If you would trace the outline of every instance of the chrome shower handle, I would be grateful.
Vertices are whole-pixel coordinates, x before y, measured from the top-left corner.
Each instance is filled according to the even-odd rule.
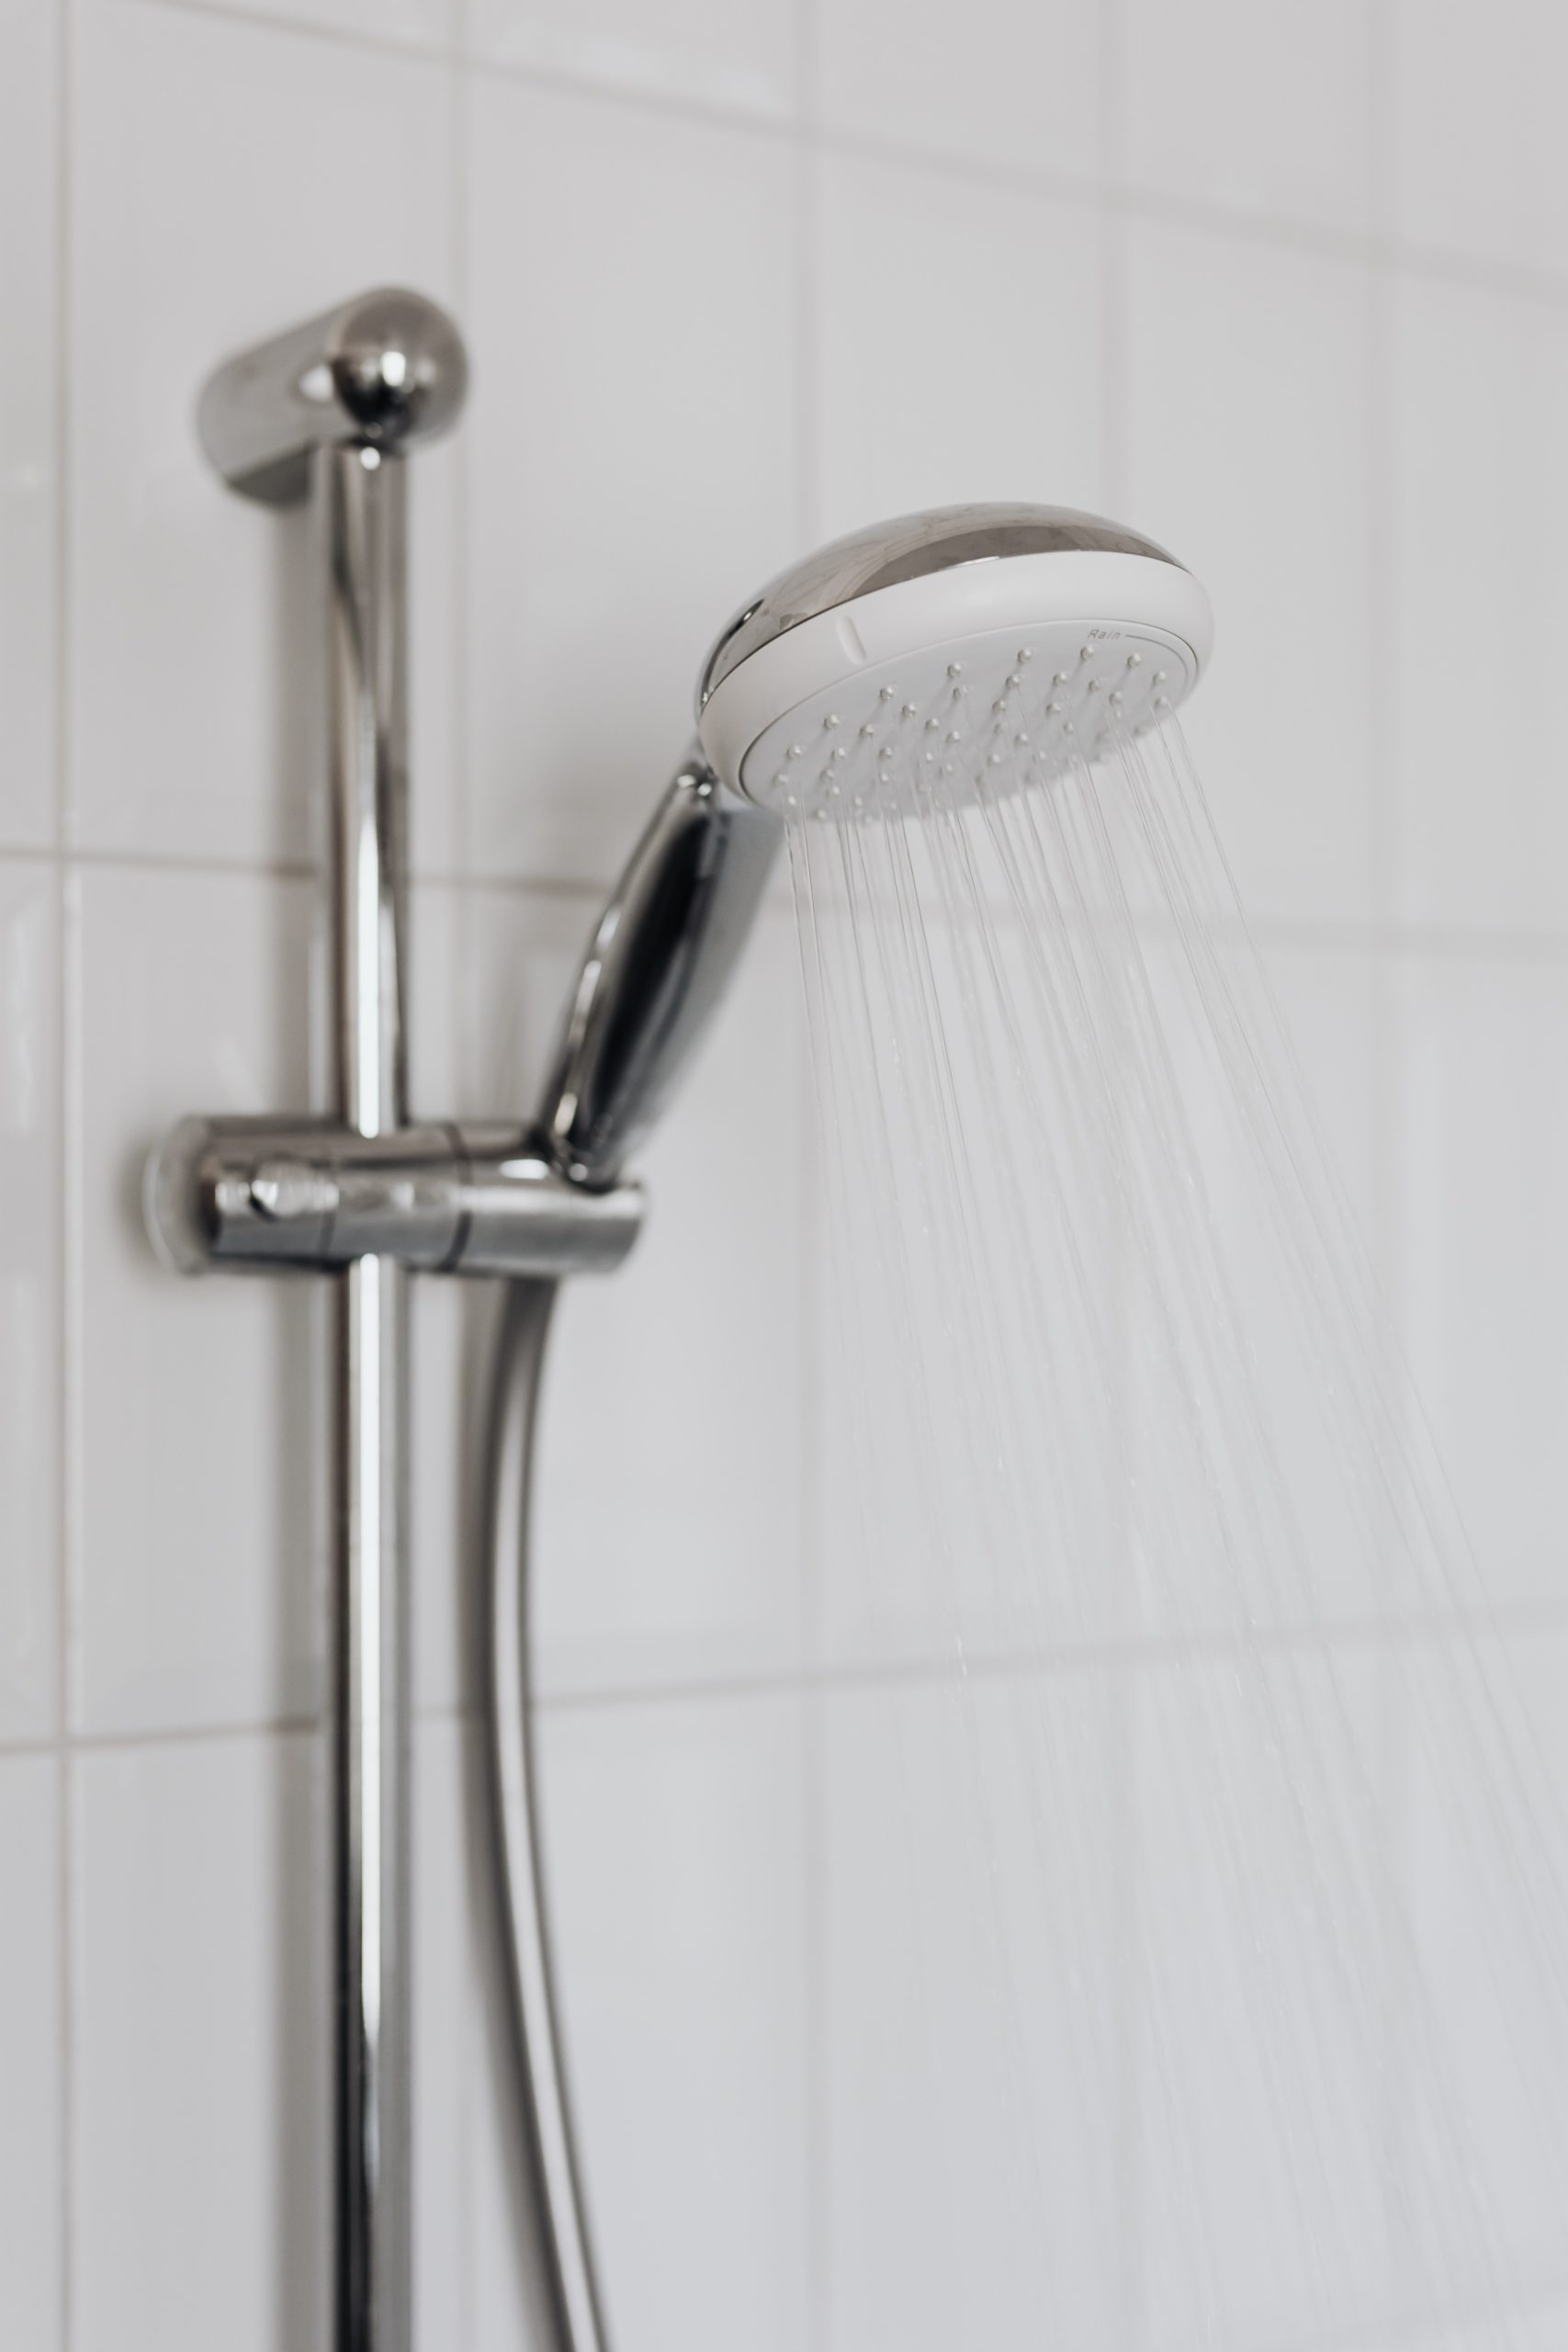
[[[579,973],[536,1124],[559,1165],[574,1182],[594,1187],[612,1183],[657,1117],[726,990],[784,837],[780,821],[728,791],[694,745],[654,812],[598,922]]]

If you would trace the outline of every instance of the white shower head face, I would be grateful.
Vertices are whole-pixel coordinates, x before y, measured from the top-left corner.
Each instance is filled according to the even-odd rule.
[[[839,542],[782,577],[724,633],[708,659],[698,704],[703,747],[724,781],[781,818],[847,820],[924,803],[1011,793],[1099,755],[1115,738],[1147,730],[1178,708],[1198,680],[1213,642],[1208,597],[1191,575],[1150,542],[1097,518],[1058,508],[961,507],[900,519]]]

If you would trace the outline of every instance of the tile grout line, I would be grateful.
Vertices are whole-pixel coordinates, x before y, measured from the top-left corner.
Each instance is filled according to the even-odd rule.
[[[320,869],[313,861],[122,848],[98,849],[63,842],[51,848],[29,844],[0,845],[0,861],[60,866],[69,872],[104,870],[147,871],[247,877],[316,880]]]
[[[1131,501],[1129,272],[1125,220],[1108,203],[1100,207],[1098,238],[1100,276],[1100,373],[1101,407],[1100,462],[1105,512],[1113,517],[1127,512]]]
[[[1393,695],[1376,691],[1376,674],[1393,674],[1393,639],[1398,627],[1395,376],[1390,300],[1398,297],[1398,277],[1368,280],[1366,493],[1369,510],[1368,628],[1374,670],[1367,720],[1371,772],[1367,780],[1371,820],[1370,899],[1374,922],[1396,924],[1402,849],[1397,773],[1397,719]],[[1388,140],[1379,116],[1393,110],[1385,0],[1373,0],[1369,25],[1368,198],[1373,219],[1381,223],[1388,196],[1382,160]]]
[[[1141,1980],[1134,1975],[1142,1826],[1138,1803],[1136,1687],[1122,1674],[1111,1696],[1109,1726],[1111,1818],[1117,1838],[1110,1886],[1114,1926],[1111,2116],[1111,2162],[1116,2191],[1111,2239],[1116,2268],[1114,2324],[1119,2352],[1132,2352],[1144,2335],[1146,2257],[1140,2120],[1143,2092],[1140,2035]],[[1112,198],[1125,170],[1126,0],[1101,0],[1100,22],[1100,159],[1103,186],[1100,204],[1102,462],[1108,514],[1130,511],[1133,469],[1129,215]],[[1115,1416],[1112,1458],[1106,1470],[1124,1497],[1131,1468],[1127,1415]],[[1115,1272],[1123,1297],[1122,1347],[1124,1355],[1131,1336],[1125,1322],[1128,1266],[1123,1256]],[[1118,1547],[1125,1551],[1132,1530],[1124,1509],[1119,1511]],[[1122,1573],[1131,1573],[1131,1552],[1126,1553]]]
[[[1111,194],[1121,175],[1122,156],[1122,96],[1126,32],[1122,0],[1100,0],[1099,53],[1099,212],[1101,283],[1100,304],[1100,392],[1102,405],[1100,461],[1106,512],[1113,516],[1122,510],[1129,488],[1128,285],[1123,223]]]
[[[1240,918],[1217,918],[1215,935],[1229,939],[1246,935],[1260,945],[1369,953],[1397,957],[1428,956],[1506,963],[1568,961],[1568,922],[1560,930],[1483,922],[1458,922],[1425,918],[1279,914],[1244,911]],[[0,846],[0,866],[59,866],[65,881],[92,872],[316,883],[320,870],[313,863],[236,857],[207,857],[159,852],[63,850],[18,843]],[[412,892],[437,891],[461,898],[484,894],[549,899],[598,909],[611,882],[558,874],[477,873],[431,867],[411,876]],[[789,910],[782,901],[764,910],[764,919],[784,919]],[[1157,930],[1157,921],[1145,923],[1145,933]]]
[[[807,2222],[807,2341],[815,2352],[828,2352],[832,2341],[830,2152],[830,1967],[829,1896],[827,1855],[828,1791],[825,1713],[819,1691],[804,1693],[801,1718],[803,1799],[805,1818],[804,1891],[802,1930],[807,2084],[803,2160],[806,2169]]]
[[[1130,2352],[1135,2339],[1141,2291],[1141,2232],[1137,2196],[1134,2076],[1125,1920],[1135,1885],[1133,1863],[1134,1827],[1126,1696],[1119,1690],[1111,1696],[1106,1736],[1109,1816],[1113,1840],[1110,1883],[1110,1916],[1112,1927],[1110,2057],[1111,2075],[1107,2086],[1113,2210],[1108,2240],[1116,2277],[1111,2307],[1117,2352]],[[1106,515],[1116,516],[1129,512],[1130,443],[1127,237],[1125,219],[1112,199],[1122,160],[1123,63],[1126,37],[1122,0],[1100,0],[1098,21],[1097,235],[1100,285],[1099,389],[1100,505]],[[1119,1410],[1112,1415],[1109,1457],[1103,1468],[1108,1493],[1124,1485],[1125,1417]],[[1125,1269],[1118,1249],[1109,1270],[1119,1302],[1123,1298]],[[1120,1554],[1121,1529],[1111,1538]]]
[[[821,292],[818,269],[821,200],[818,148],[807,127],[816,121],[819,28],[816,16],[817,0],[797,0],[800,11],[797,47],[797,122],[795,138],[796,253],[794,291],[796,304],[795,432],[795,512],[798,538],[803,548],[814,546],[820,526],[821,477],[819,418]]]
[[[467,876],[473,865],[473,820],[471,775],[473,732],[469,712],[469,685],[472,673],[471,530],[473,481],[472,444],[472,390],[470,385],[467,431],[458,431],[454,460],[457,558],[450,638],[453,664],[453,739],[449,748],[455,772],[449,781],[457,801],[457,868]],[[459,328],[468,334],[472,294],[468,226],[472,195],[468,150],[469,78],[466,62],[468,42],[468,0],[455,0],[453,54],[451,58],[452,201],[453,209],[451,269]]]
[[[74,1388],[78,1351],[74,1306],[76,1227],[82,1183],[74,1158],[80,1134],[74,1102],[79,1067],[74,973],[80,893],[63,856],[68,838],[70,579],[69,401],[71,358],[72,119],[73,0],[62,0],[56,16],[54,115],[58,144],[55,169],[52,457],[54,465],[53,698],[55,1043],[57,1086],[54,1122],[59,1180],[53,1291],[58,1319],[54,1376],[57,1421],[55,1578],[56,1835],[59,2032],[58,2136],[58,2324],[61,2352],[68,2352],[74,2335],[76,2010],[75,1774],[70,1739],[76,1616],[73,1566],[77,1518]]]
[[[1491,1604],[1483,1611],[1443,1611],[1392,1623],[1371,1616],[1280,1627],[1218,1628],[1181,1637],[1116,1634],[1048,1651],[970,1651],[963,1670],[971,1680],[1033,1679],[1047,1685],[1090,1672],[1134,1672],[1222,1664],[1243,1655],[1305,1657],[1360,1653],[1409,1655],[1435,1644],[1496,1634],[1508,1639],[1568,1632],[1568,1600],[1521,1600]],[[886,1658],[854,1658],[815,1668],[783,1667],[666,1680],[547,1688],[537,1700],[541,1714],[580,1714],[672,1706],[775,1702],[807,1692],[828,1699],[898,1688],[935,1686],[953,1679],[956,1670],[951,1652]],[[226,1723],[188,1723],[70,1734],[64,1743],[50,1736],[0,1741],[0,1758],[54,1754],[66,1745],[73,1756],[293,1736],[321,1730],[322,1716],[308,1712]],[[456,1702],[420,1705],[415,1713],[419,1724],[477,1722],[475,1705]]]
[[[146,1749],[229,1745],[249,1741],[258,1744],[321,1731],[323,1716],[304,1714],[220,1724],[172,1724],[131,1729],[69,1734],[63,1741],[49,1737],[0,1741],[0,1762],[28,1756],[48,1756],[66,1752],[73,1760],[102,1754],[130,1755]],[[421,1710],[415,1721],[421,1724],[456,1720],[463,1711]]]
[[[1223,1664],[1244,1655],[1314,1657],[1352,1652],[1406,1655],[1435,1643],[1496,1634],[1517,1636],[1568,1630],[1568,1601],[1525,1600],[1493,1605],[1483,1611],[1444,1611],[1390,1624],[1373,1616],[1286,1627],[1219,1628],[1189,1635],[1112,1636],[1048,1652],[969,1652],[963,1670],[973,1682],[1032,1679],[1045,1684],[1089,1672],[1134,1672]],[[546,1690],[539,1700],[540,1713],[584,1713],[643,1706],[778,1699],[806,1689],[829,1698],[903,1687],[927,1687],[952,1680],[956,1670],[951,1653],[883,1660],[857,1659],[805,1670],[784,1668],[682,1681]]]
[[[99,871],[319,883],[321,872],[317,861],[122,848],[53,847],[0,842],[0,864],[62,867],[68,871]],[[436,889],[457,893],[489,890],[566,899],[598,906],[609,883],[569,875],[507,872],[476,874],[447,866],[415,867],[409,876],[412,891]]]
[[[806,1690],[799,1711],[803,1854],[800,1933],[805,2051],[805,2111],[800,2158],[804,2168],[806,2335],[810,2352],[828,2352],[833,2337],[829,2175],[830,2061],[828,2019],[830,1932],[827,1875],[827,1800],[824,1711],[813,1692]],[[819,119],[821,24],[818,0],[796,0],[795,181],[796,251],[795,259],[796,525],[799,545],[809,548],[820,535],[821,483],[820,219],[822,199],[820,151],[808,131]],[[807,1273],[799,1361],[803,1504],[800,1537],[800,1637],[802,1657],[813,1667],[821,1654],[824,1487],[818,1378],[823,1350],[819,1264],[822,1243],[815,1096],[802,1008],[794,1092],[801,1114],[798,1159],[803,1182],[798,1224]]]
[[[179,16],[238,25],[412,63],[437,62],[451,55],[451,41],[401,40],[359,28],[328,24],[260,6],[247,6],[240,0],[141,0],[141,5],[161,7]]]
[[[1382,2233],[1387,2287],[1392,2290],[1406,2252],[1400,2222],[1405,2183],[1404,2099],[1409,2049],[1406,2022],[1409,1990],[1397,1958],[1400,1894],[1408,1895],[1413,1828],[1404,1680],[1391,1652],[1375,1661],[1381,1770],[1388,1826],[1389,1879],[1382,1891],[1380,1922],[1384,1941],[1382,2021],[1388,2059],[1380,2105]],[[1396,318],[1404,278],[1398,271],[1369,281],[1369,618],[1373,670],[1393,673],[1398,626],[1399,504],[1397,484]],[[1404,1345],[1404,1271],[1398,1248],[1404,1107],[1397,1031],[1400,974],[1393,964],[1380,959],[1372,967],[1372,1165],[1375,1265],[1390,1328]],[[1381,922],[1397,919],[1404,845],[1400,775],[1400,715],[1394,697],[1373,687],[1368,710],[1372,909]],[[1393,163],[1395,134],[1395,34],[1391,0],[1372,0],[1368,20],[1368,210],[1376,231],[1386,235],[1393,224]],[[1397,1411],[1403,1422],[1412,1408],[1407,1380],[1400,1385]]]

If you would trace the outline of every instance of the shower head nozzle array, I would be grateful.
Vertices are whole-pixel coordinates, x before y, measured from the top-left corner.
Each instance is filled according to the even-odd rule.
[[[918,808],[928,794],[961,799],[1014,791],[1097,755],[1111,740],[1160,724],[1190,694],[1208,659],[1213,632],[1208,597],[1195,578],[1155,543],[1111,523],[1066,508],[997,504],[952,507],[902,517],[839,540],[783,574],[730,622],[707,657],[698,692],[698,726],[705,751],[723,782],[781,818],[848,820],[881,809]]]

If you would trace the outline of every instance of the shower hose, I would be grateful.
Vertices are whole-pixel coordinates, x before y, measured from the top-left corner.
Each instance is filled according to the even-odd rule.
[[[556,2005],[543,1865],[532,1686],[530,1532],[534,1450],[541,1379],[558,1284],[532,1279],[505,1284],[497,1322],[488,1407],[484,1422],[479,1637],[481,1647],[491,1883],[516,2109],[513,2138],[523,2281],[530,2324],[526,2340],[543,2352],[608,2352],[578,2162]]]

